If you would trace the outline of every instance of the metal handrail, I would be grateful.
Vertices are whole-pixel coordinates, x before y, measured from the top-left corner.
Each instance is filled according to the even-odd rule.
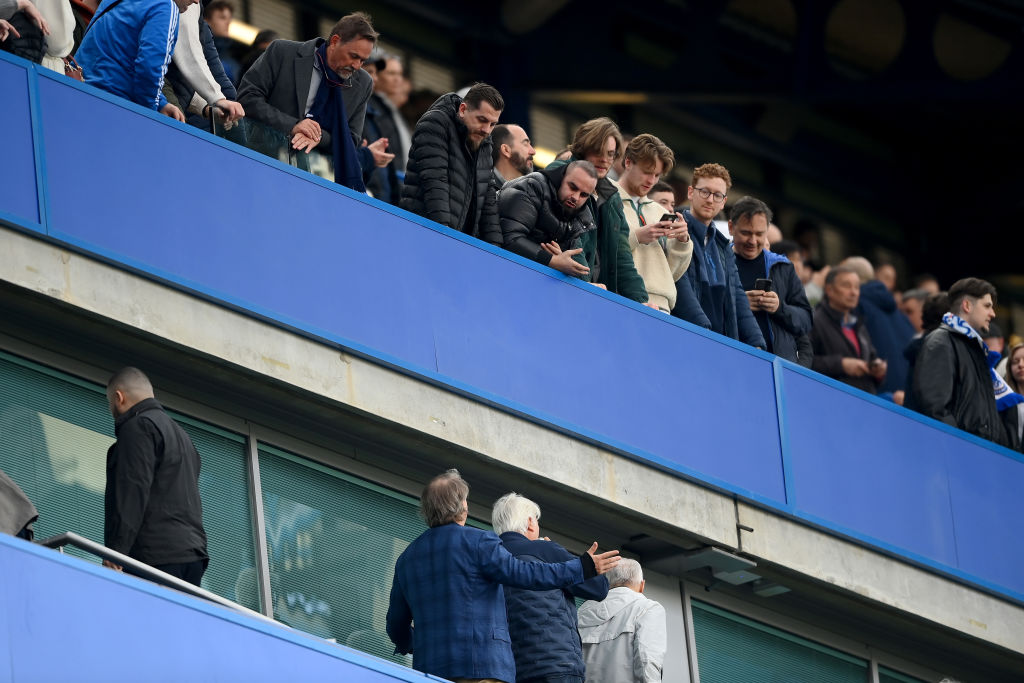
[[[155,568],[72,532],[66,532],[35,542],[42,546],[53,549],[58,549],[70,545],[118,565],[131,568],[134,574],[153,582],[214,603],[250,617],[255,618],[282,628],[291,628],[260,613],[247,608],[232,601],[173,576]]]

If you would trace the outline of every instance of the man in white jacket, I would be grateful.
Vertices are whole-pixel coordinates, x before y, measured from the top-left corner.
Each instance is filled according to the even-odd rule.
[[[657,602],[643,596],[645,583],[640,565],[635,560],[622,558],[616,568],[607,573],[610,591],[602,602],[587,601],[578,610],[579,627],[586,670],[586,683],[647,683],[662,680],[662,671],[667,645],[665,609]]]

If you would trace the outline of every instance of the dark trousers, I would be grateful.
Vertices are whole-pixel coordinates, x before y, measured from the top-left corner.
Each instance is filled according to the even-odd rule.
[[[153,565],[154,568],[199,587],[201,583],[201,579],[209,563],[209,559],[201,559],[190,562],[159,565]],[[123,569],[126,573],[135,574],[127,566]]]

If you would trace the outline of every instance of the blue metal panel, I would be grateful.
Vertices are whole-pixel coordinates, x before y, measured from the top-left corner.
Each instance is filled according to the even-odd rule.
[[[908,550],[923,557],[955,567],[957,560],[944,453],[963,448],[963,444],[927,425],[910,421],[852,393],[837,391],[816,380],[787,368],[784,373],[790,458],[799,511]]]
[[[3,95],[3,103],[0,107],[0,129],[3,133],[3,151],[0,158],[0,218],[38,229],[40,220],[34,157],[32,120],[30,108],[29,75],[28,62],[12,60],[0,61],[0,91]]]
[[[239,681],[330,680],[381,683],[393,681],[425,682],[429,677],[395,664],[233,612],[192,597],[0,534],[0,597],[0,637],[0,666],[0,680],[25,681]]]

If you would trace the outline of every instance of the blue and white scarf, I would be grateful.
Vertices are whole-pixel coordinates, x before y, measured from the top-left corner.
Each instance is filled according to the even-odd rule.
[[[1024,396],[1013,391],[1002,377],[996,372],[995,368],[1001,357],[998,352],[990,351],[979,334],[964,320],[952,313],[945,313],[942,318],[943,326],[951,331],[965,336],[976,341],[982,348],[986,356],[992,380],[994,393],[998,410],[1001,412],[1020,403],[1024,403]]]

